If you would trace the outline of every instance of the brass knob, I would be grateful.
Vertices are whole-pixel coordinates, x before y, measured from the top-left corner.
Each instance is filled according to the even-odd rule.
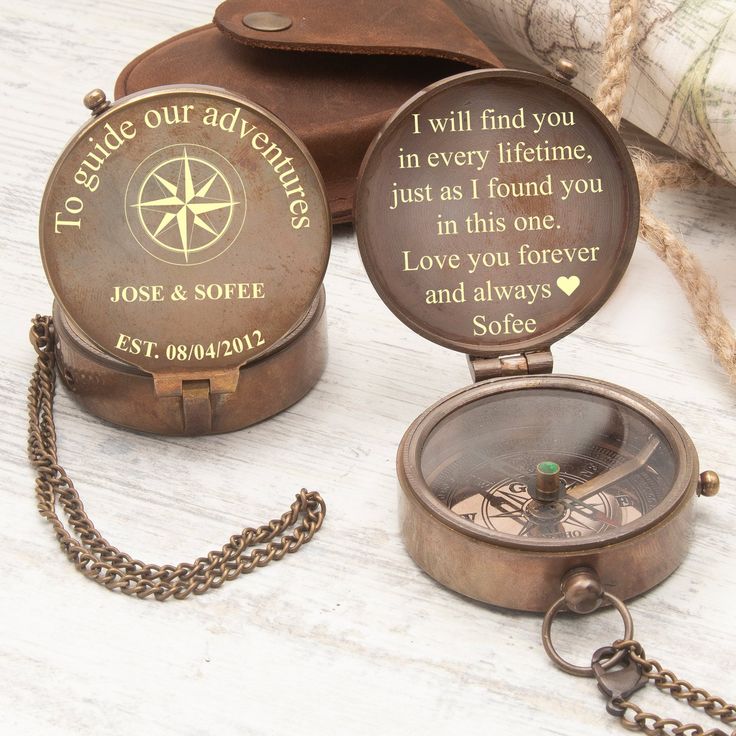
[[[577,76],[578,72],[577,68],[574,63],[566,59],[563,58],[558,60],[553,77],[562,82],[570,84],[575,77]]]
[[[83,100],[84,104],[91,112],[93,116],[97,116],[111,106],[111,102],[107,99],[105,92],[101,89],[97,88],[86,94]]]
[[[583,614],[591,613],[599,608],[603,602],[604,592],[602,584],[597,574],[590,568],[577,568],[568,572],[562,580],[561,588],[567,608],[574,613]]]
[[[711,497],[718,494],[720,487],[720,480],[718,474],[711,470],[706,470],[700,474],[700,476],[697,488],[697,495],[700,496]]]

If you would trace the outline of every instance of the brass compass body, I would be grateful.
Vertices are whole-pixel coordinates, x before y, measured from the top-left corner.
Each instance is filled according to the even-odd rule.
[[[398,455],[403,536],[411,556],[436,579],[461,593],[497,605],[521,610],[544,611],[560,596],[560,582],[568,571],[583,567],[594,569],[605,589],[625,600],[650,588],[676,569],[688,547],[693,501],[698,485],[697,454],[683,427],[653,403],[619,387],[599,381],[568,376],[532,376],[489,380],[443,399],[414,422],[403,438]],[[558,483],[555,495],[547,501],[534,498],[539,464],[550,464]]]
[[[329,256],[331,225],[323,182],[307,149],[281,121],[264,109],[239,96],[214,87],[177,85],[151,89],[110,103],[98,89],[84,99],[92,115],[62,153],[49,178],[40,214],[40,246],[46,273],[55,296],[56,356],[63,380],[88,410],[107,420],[140,430],[166,434],[201,434],[238,429],[271,416],[301,398],[316,383],[326,363],[326,330],[322,282]]]
[[[357,198],[357,234],[366,271],[386,304],[403,322],[428,339],[467,355],[475,383],[442,399],[413,422],[401,441],[397,458],[402,536],[411,557],[439,582],[472,598],[517,610],[546,611],[560,598],[561,583],[581,569],[611,599],[626,599],[648,590],[675,570],[688,548],[694,496],[717,489],[715,474],[699,477],[696,450],[683,428],[658,405],[626,389],[591,378],[552,375],[551,345],[587,321],[607,300],[626,271],[637,237],[639,204],[636,176],[624,143],[599,110],[564,79],[507,70],[485,70],[458,75],[431,86],[405,104],[376,137],[362,165]]]

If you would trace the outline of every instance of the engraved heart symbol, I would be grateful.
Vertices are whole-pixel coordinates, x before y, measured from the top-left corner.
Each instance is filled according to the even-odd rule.
[[[568,277],[562,276],[557,279],[557,285],[560,290],[568,296],[572,295],[580,285],[581,282],[579,276],[572,276]]]

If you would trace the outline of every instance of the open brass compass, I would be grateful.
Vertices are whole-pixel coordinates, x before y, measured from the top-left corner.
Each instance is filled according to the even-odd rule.
[[[563,609],[585,614],[606,603],[615,605],[626,621],[626,640],[633,640],[633,625],[624,601],[653,587],[678,568],[689,543],[694,497],[718,492],[718,477],[712,472],[699,473],[697,453],[684,429],[658,405],[624,388],[590,378],[552,375],[551,344],[584,323],[603,305],[623,276],[637,238],[639,190],[628,152],[613,127],[587,98],[570,87],[569,65],[562,65],[556,79],[510,70],[469,72],[437,83],[407,102],[376,137],[363,163],[357,195],[357,235],[366,270],[385,303],[405,324],[432,341],[468,354],[474,384],[445,397],[417,418],[402,438],[397,457],[402,535],[409,553],[422,568],[442,584],[477,600],[517,610],[546,612],[543,641],[556,664],[576,675],[597,675],[618,715],[644,675],[632,646],[603,650],[589,667],[570,664],[555,651],[551,636],[552,621]],[[609,681],[614,672],[626,685]]]

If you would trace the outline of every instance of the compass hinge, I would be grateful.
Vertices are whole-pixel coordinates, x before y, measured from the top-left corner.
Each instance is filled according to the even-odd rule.
[[[551,373],[553,368],[553,360],[551,350],[546,349],[521,354],[489,358],[477,356],[467,356],[472,379],[477,382],[493,378],[520,375],[530,375]]]

